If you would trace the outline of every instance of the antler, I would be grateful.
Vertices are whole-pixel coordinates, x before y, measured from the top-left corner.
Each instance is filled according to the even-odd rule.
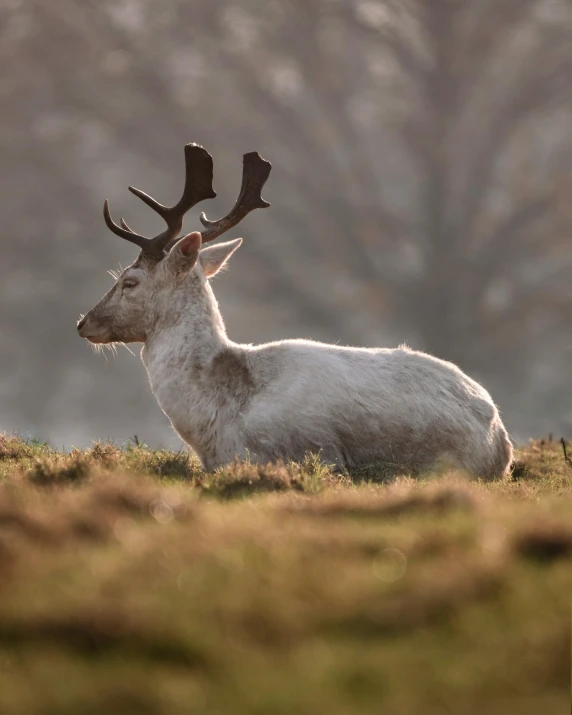
[[[185,148],[186,178],[183,194],[178,203],[171,207],[166,207],[142,191],[130,186],[129,190],[142,200],[162,217],[167,224],[167,229],[155,237],[150,239],[134,232],[121,217],[119,225],[114,222],[110,215],[108,201],[104,201],[104,214],[105,222],[112,232],[140,247],[144,253],[158,260],[164,257],[176,242],[183,225],[183,218],[186,212],[200,201],[217,196],[212,187],[213,171],[212,156],[202,147],[195,144],[187,144]],[[226,216],[216,221],[209,221],[204,213],[199,217],[205,229],[202,233],[202,244],[207,243],[214,240],[236,225],[252,211],[259,208],[267,208],[270,204],[261,198],[261,191],[269,176],[272,167],[270,163],[261,158],[257,152],[250,152],[243,156],[243,172],[241,189],[234,207]]]
[[[251,152],[244,155],[243,160],[243,172],[241,189],[235,205],[225,217],[215,221],[209,221],[203,211],[200,217],[201,222],[205,228],[202,232],[202,244],[206,243],[214,240],[236,225],[252,211],[256,209],[269,207],[271,205],[261,197],[261,192],[268,178],[272,168],[271,163],[265,160],[256,152]]]
[[[121,226],[117,225],[110,216],[108,201],[104,201],[104,219],[109,229],[114,233],[140,247],[144,253],[158,260],[164,257],[166,248],[182,230],[184,214],[199,202],[217,196],[212,187],[213,173],[213,161],[209,153],[202,147],[196,144],[187,144],[184,149],[186,171],[185,186],[181,199],[172,207],[164,206],[143,191],[130,186],[129,190],[142,200],[165,220],[167,227],[165,231],[150,239],[133,231],[121,217],[120,221]]]

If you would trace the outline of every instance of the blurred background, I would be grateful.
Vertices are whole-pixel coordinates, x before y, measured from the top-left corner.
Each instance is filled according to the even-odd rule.
[[[0,240],[0,430],[17,431],[63,446],[85,446],[95,439],[127,440],[134,435],[151,445],[176,446],[179,442],[153,399],[138,353],[97,356],[77,336],[74,323],[113,283],[106,271],[134,261],[138,250],[108,232],[102,220],[103,198],[137,230],[153,235],[162,227],[159,219],[126,190],[133,183],[167,204],[178,199],[183,185],[183,144],[202,143],[214,155],[217,198],[188,215],[186,228],[198,227],[198,213],[205,209],[211,218],[226,213],[238,195],[242,153],[257,149],[275,167],[264,194],[272,208],[252,214],[233,234],[247,239],[229,269],[214,285],[232,339],[246,343],[299,336],[343,344],[392,347],[404,342],[456,363],[490,390],[516,440],[547,434],[572,436],[572,5],[569,0],[47,0],[0,0]]]

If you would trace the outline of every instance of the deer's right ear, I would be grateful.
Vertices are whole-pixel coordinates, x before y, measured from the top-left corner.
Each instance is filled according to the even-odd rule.
[[[169,267],[174,273],[179,274],[189,272],[197,263],[202,242],[202,237],[200,232],[193,232],[182,238],[175,244],[169,253],[167,260],[169,263]]]

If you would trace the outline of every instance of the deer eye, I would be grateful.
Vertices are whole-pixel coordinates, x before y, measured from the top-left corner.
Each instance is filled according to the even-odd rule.
[[[139,283],[140,282],[134,279],[128,279],[123,282],[123,288],[132,288],[136,287]]]

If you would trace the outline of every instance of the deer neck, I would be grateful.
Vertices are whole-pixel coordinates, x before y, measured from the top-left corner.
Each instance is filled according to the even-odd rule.
[[[201,293],[200,311],[196,299],[180,312],[176,321],[158,325],[150,334],[143,348],[142,357],[147,370],[151,386],[159,405],[181,437],[195,450],[207,468],[215,468],[219,456],[222,427],[232,422],[233,407],[238,400],[230,401],[225,392],[220,390],[221,377],[228,381],[228,365],[239,371],[245,369],[240,360],[241,348],[228,339],[216,301],[207,283],[205,291]]]
[[[198,296],[195,291],[176,297],[168,307],[165,317],[159,316],[148,335],[142,353],[142,358],[148,372],[152,388],[159,398],[159,393],[164,384],[177,384],[179,390],[185,390],[186,386],[198,383],[216,355],[233,344],[227,337],[224,323],[215,298],[209,285],[205,282]],[[166,412],[166,406],[161,405]]]

